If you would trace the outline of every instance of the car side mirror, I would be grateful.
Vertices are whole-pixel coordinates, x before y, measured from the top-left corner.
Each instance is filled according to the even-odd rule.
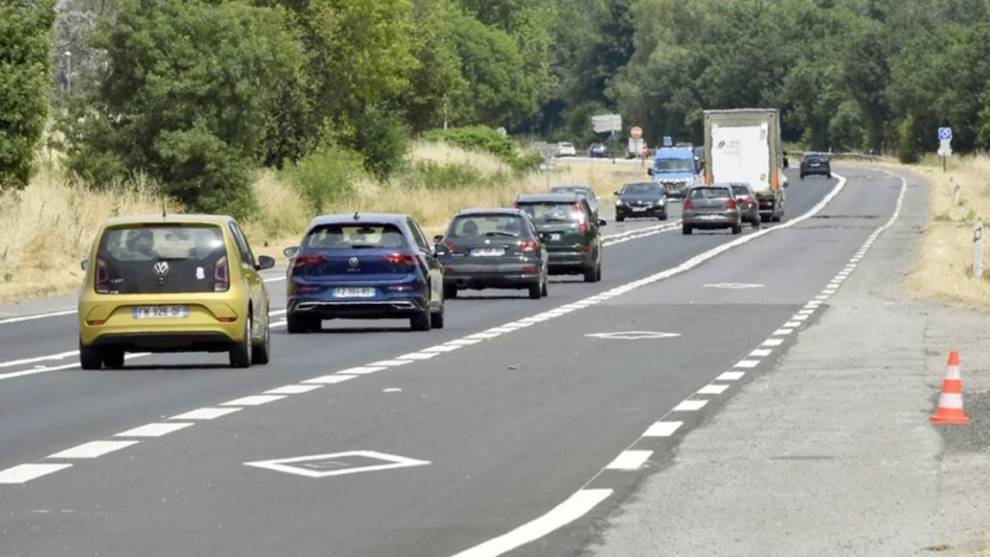
[[[598,224],[599,227],[603,227],[607,225],[607,221],[603,219],[599,219]]]
[[[276,262],[275,259],[269,256],[262,255],[257,258],[256,270],[263,270],[270,269],[274,267]]]
[[[299,251],[299,247],[294,246],[292,247],[288,247],[283,250],[283,253],[286,257],[291,258],[295,257]]]
[[[550,234],[546,232],[540,232],[538,235],[539,239],[543,242],[547,242],[550,238]]]
[[[82,270],[85,271],[88,269],[89,259],[85,259],[81,261],[80,265]]]
[[[618,197],[620,195],[618,191],[614,191],[613,194],[614,196]]]
[[[444,237],[443,235],[435,235],[433,238],[433,239],[435,243],[441,243]]]

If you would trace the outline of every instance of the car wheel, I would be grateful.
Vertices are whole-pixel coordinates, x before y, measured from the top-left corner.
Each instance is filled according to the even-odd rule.
[[[270,323],[268,323],[265,328],[265,332],[262,341],[252,347],[252,361],[256,364],[268,364],[270,360]]]
[[[83,345],[80,339],[79,347],[80,367],[85,370],[95,370],[101,368],[103,360],[103,354],[100,349]]]
[[[593,266],[588,268],[584,269],[583,274],[583,278],[586,283],[594,283],[597,275],[597,270],[595,266]]]
[[[423,310],[410,318],[410,326],[413,331],[427,331],[431,330],[432,316],[430,307],[431,303],[428,299]]]
[[[313,330],[317,330],[321,327],[319,321],[310,316],[302,316],[289,313],[286,318],[287,330],[288,334],[300,334],[309,332]]]
[[[103,354],[103,365],[108,368],[115,369],[119,369],[123,367],[125,358],[124,350],[120,349],[107,349]]]
[[[802,181],[805,177],[805,176],[802,172],[802,174],[800,174],[800,178]]]
[[[691,235],[693,230],[691,226],[686,224],[682,225],[682,234],[685,235]]]
[[[617,214],[616,217],[616,222],[624,222],[625,218],[625,217],[619,214]]]
[[[602,279],[602,266],[601,262],[599,262],[596,268],[595,279],[594,283],[595,282],[600,282]]]
[[[430,319],[430,324],[433,329],[444,329],[445,313],[445,309],[443,305],[441,305],[440,310],[437,312],[431,314]]]
[[[252,328],[252,318],[250,314],[245,320],[245,325],[243,333],[242,340],[229,348],[229,363],[231,367],[240,368],[246,368],[251,366],[252,346],[251,332]]]
[[[458,294],[458,290],[456,286],[449,286],[445,285],[443,291],[443,295],[445,299],[452,299],[456,298]]]
[[[528,289],[528,294],[530,299],[540,299],[542,296],[542,292],[543,288],[541,284],[537,283],[529,286]]]
[[[741,233],[742,229],[742,228],[741,224],[736,224],[731,226],[731,232],[733,235],[737,235]]]
[[[752,220],[752,225],[754,229],[760,229],[761,227],[762,222],[762,218],[758,217],[756,217],[756,218]]]
[[[548,278],[544,277],[541,288],[541,296],[543,297],[547,297],[548,295]]]

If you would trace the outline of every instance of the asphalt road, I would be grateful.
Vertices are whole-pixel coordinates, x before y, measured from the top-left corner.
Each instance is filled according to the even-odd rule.
[[[330,322],[322,334],[287,336],[283,327],[273,330],[273,364],[239,371],[224,368],[225,356],[194,354],[132,358],[124,370],[83,371],[74,366],[75,315],[0,323],[0,555],[450,555],[496,539],[470,555],[494,555],[521,545],[518,554],[574,554],[596,537],[595,522],[622,502],[649,470],[660,468],[669,456],[669,436],[641,437],[653,423],[744,360],[750,376],[772,365],[794,337],[781,334],[780,343],[756,360],[746,359],[821,290],[895,208],[900,181],[876,171],[843,167],[848,182],[836,194],[836,180],[792,178],[788,194],[788,220],[815,209],[816,214],[763,234],[700,233],[687,237],[655,220],[609,224],[603,283],[588,285],[568,276],[553,280],[548,298],[534,302],[515,292],[469,293],[447,305],[447,328],[427,333],[408,333],[405,322]],[[681,432],[719,411],[715,400],[694,411],[680,410]],[[262,461],[327,454],[290,474]],[[403,457],[407,466],[343,474],[349,469],[385,464],[375,453]],[[270,282],[274,308],[284,307],[283,283]],[[576,493],[600,498],[581,512]],[[790,328],[814,327],[813,314]],[[647,331],[646,340],[613,333]],[[184,415],[200,408],[223,409]]]

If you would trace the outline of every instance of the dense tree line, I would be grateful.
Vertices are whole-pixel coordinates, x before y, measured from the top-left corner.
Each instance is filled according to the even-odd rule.
[[[168,193],[202,210],[248,211],[250,194],[244,186],[255,167],[292,165],[320,153],[353,153],[369,173],[385,179],[397,169],[408,137],[443,125],[504,127],[513,135],[587,142],[597,139],[589,124],[590,115],[618,110],[627,125],[642,125],[651,144],[664,134],[699,142],[703,109],[755,106],[780,107],[787,140],[815,149],[895,151],[907,161],[936,146],[935,127],[953,126],[957,151],[990,148],[990,0],[437,0],[61,0],[55,28],[54,56],[49,56],[50,2],[2,0],[0,63],[17,66],[25,82],[0,82],[6,89],[0,102],[35,103],[13,111],[32,125],[4,124],[0,138],[0,180],[17,185],[27,180],[31,147],[38,138],[48,96],[36,87],[54,65],[53,89],[70,168],[93,186],[113,183],[133,172],[145,172],[163,184]]]

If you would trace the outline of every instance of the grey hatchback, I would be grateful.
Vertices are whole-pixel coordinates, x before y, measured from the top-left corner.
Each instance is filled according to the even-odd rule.
[[[731,187],[736,199],[736,202],[741,214],[742,221],[750,223],[755,228],[760,228],[762,221],[759,210],[759,205],[756,199],[755,193],[749,185],[744,183],[732,183]]]
[[[724,184],[718,184],[711,186],[696,186],[688,190],[682,208],[682,231],[684,235],[690,235],[694,229],[709,229],[730,228],[733,234],[739,234],[742,229],[742,216],[731,186]]]
[[[602,276],[602,244],[600,228],[607,223],[603,220],[595,219],[586,199],[582,196],[575,194],[524,194],[516,198],[515,206],[529,214],[549,253],[549,273],[554,274],[584,274],[584,282],[599,282]]]

